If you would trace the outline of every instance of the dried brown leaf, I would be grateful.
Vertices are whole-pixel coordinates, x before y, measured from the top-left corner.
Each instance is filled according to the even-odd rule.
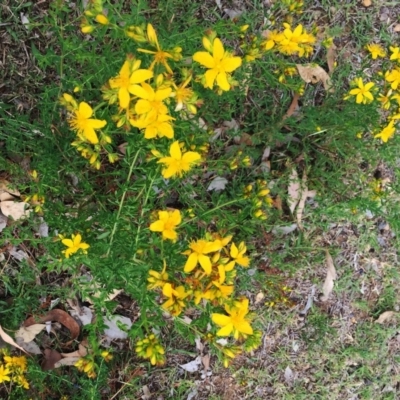
[[[337,56],[337,49],[335,45],[333,44],[328,48],[327,53],[327,61],[329,73],[330,75],[334,71],[336,58]]]
[[[298,179],[298,174],[295,168],[293,168],[289,178],[288,195],[289,195],[288,200],[290,211],[293,213],[301,197],[301,184],[299,178]]]
[[[395,316],[395,312],[393,311],[385,311],[387,312],[383,312],[375,322],[375,323],[382,324],[387,321],[391,319]]]
[[[61,354],[57,351],[52,349],[45,349],[44,352],[44,359],[41,366],[43,371],[51,370],[57,367],[56,366],[56,365],[62,358]]]
[[[18,197],[20,196],[20,192],[17,190],[12,188],[12,187],[11,183],[6,180],[0,180],[0,193],[6,192],[13,195]]]
[[[308,189],[306,185],[307,181],[307,177],[305,171],[304,171],[302,179],[301,190],[300,201],[299,199],[298,205],[296,211],[296,221],[299,229],[301,230],[303,229],[302,220],[303,211],[304,209],[306,200],[308,196]]]
[[[55,363],[54,368],[58,368],[62,366],[72,366],[76,364],[81,358],[82,357],[70,357],[66,358],[63,358],[59,360],[59,361]]]
[[[29,318],[24,322],[24,326],[28,327],[38,323],[43,323],[51,321],[56,321],[60,323],[66,327],[70,331],[71,335],[71,340],[66,344],[70,343],[77,338],[80,332],[80,328],[79,325],[74,318],[72,318],[69,314],[62,310],[58,309],[53,309],[46,314],[41,316],[33,316]]]
[[[25,350],[14,341],[14,339],[4,331],[1,325],[0,326],[0,336],[3,340],[5,342],[19,349],[27,354],[28,354]]]
[[[16,334],[16,338],[21,338],[26,343],[28,343],[34,340],[35,338],[46,326],[45,324],[35,324],[28,327],[22,327],[18,330]]]
[[[333,289],[334,285],[334,281],[337,277],[336,271],[334,265],[333,260],[331,256],[327,250],[326,251],[326,255],[327,273],[325,281],[322,288],[323,294],[320,299],[322,302],[327,301]]]
[[[326,91],[333,91],[331,84],[330,78],[327,72],[323,68],[318,65],[312,64],[303,64],[305,65],[296,64],[299,74],[303,80],[307,83],[315,83],[322,82],[323,85]]]
[[[7,217],[11,217],[14,220],[18,220],[22,218],[28,217],[31,211],[29,210],[25,210],[28,205],[28,204],[24,202],[7,201],[3,201],[1,202],[0,203],[0,209],[3,214]]]
[[[294,114],[295,111],[298,107],[298,101],[300,97],[300,94],[296,92],[297,93],[294,93],[292,101],[286,113],[284,114],[283,119],[284,120]]]
[[[11,194],[7,192],[4,192],[0,193],[0,201],[8,201],[12,200],[11,201],[15,200],[15,197]]]

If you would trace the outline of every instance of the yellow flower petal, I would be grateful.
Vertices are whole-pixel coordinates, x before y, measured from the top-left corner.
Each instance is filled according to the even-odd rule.
[[[196,266],[198,262],[198,257],[196,253],[192,253],[188,258],[184,267],[184,272],[187,273],[192,271]]]
[[[236,69],[239,68],[242,64],[242,59],[239,57],[229,57],[231,58],[227,58],[221,61],[221,65],[225,72],[232,72]]]
[[[215,38],[213,44],[213,56],[216,61],[221,61],[224,55],[224,48],[222,43],[220,39],[219,38]]]
[[[180,142],[176,141],[171,145],[170,149],[170,153],[171,157],[177,160],[180,160],[182,157],[182,155],[179,143]]]
[[[87,119],[91,117],[93,112],[93,111],[89,104],[85,102],[81,102],[79,105],[78,111],[81,117]]]
[[[133,72],[130,78],[130,82],[131,84],[135,84],[143,82],[153,77],[153,71],[152,71],[145,69],[140,69]]]
[[[225,91],[227,91],[230,89],[230,85],[227,78],[227,74],[224,72],[220,72],[217,76],[217,83],[220,88]]]
[[[211,274],[212,266],[210,259],[208,256],[201,254],[197,256],[199,262],[201,266],[208,276],[209,275]]]
[[[213,57],[207,52],[196,52],[193,56],[193,60],[206,67],[207,68],[214,68],[215,66],[215,61]]]
[[[204,76],[205,76],[205,79],[206,83],[205,87],[212,89],[216,78],[218,74],[218,70],[216,69],[211,69],[207,70]]]
[[[157,232],[161,232],[165,229],[164,228],[165,223],[163,221],[159,220],[150,225],[149,229],[152,231]]]

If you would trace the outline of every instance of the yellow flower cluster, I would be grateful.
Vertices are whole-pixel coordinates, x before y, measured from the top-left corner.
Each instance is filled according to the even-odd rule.
[[[264,51],[275,49],[279,52],[285,55],[297,55],[300,57],[307,57],[313,53],[313,45],[315,44],[316,40],[315,36],[307,32],[304,27],[300,24],[293,29],[291,27],[289,23],[283,23],[284,29],[280,33],[276,30],[266,32],[266,39],[262,44]]]
[[[84,13],[85,15],[81,22],[81,29],[82,33],[89,34],[95,30],[96,26],[93,22],[95,21],[102,25],[108,25],[111,23],[107,17],[103,12],[103,0],[90,0],[86,9]]]
[[[88,103],[84,102],[78,103],[73,96],[65,92],[59,102],[66,108],[69,113],[68,118],[68,122],[72,130],[76,132],[77,136],[75,140],[72,144],[81,154],[85,158],[89,160],[90,165],[99,170],[101,165],[100,157],[101,153],[107,153],[109,162],[112,163],[118,159],[118,155],[109,151],[107,147],[112,141],[110,136],[100,131],[98,136],[97,131],[103,128],[107,125],[107,121],[92,118],[94,111]]]
[[[148,288],[153,289],[160,288],[165,300],[162,307],[173,315],[178,316],[189,302],[193,301],[197,306],[202,299],[218,304],[225,304],[232,294],[234,290],[234,279],[236,275],[235,265],[239,265],[243,267],[248,267],[250,260],[245,254],[247,249],[243,242],[237,246],[234,242],[229,246],[232,236],[224,237],[212,237],[209,235],[204,239],[199,239],[190,243],[189,249],[183,253],[188,256],[182,272],[190,275],[185,278],[185,285],[176,285],[172,282],[170,282],[165,263],[161,273],[153,270],[149,270]]]
[[[384,124],[379,131],[374,134],[374,138],[380,138],[384,143],[394,136],[397,128],[396,124],[400,117],[400,68],[399,64],[400,60],[400,46],[389,46],[390,55],[388,60],[395,63],[392,68],[378,75],[384,78],[380,85],[383,88],[376,98],[384,112],[388,115]],[[360,76],[352,82],[353,87],[345,97],[345,101],[355,95],[356,104],[367,104],[374,101],[374,96],[373,91],[376,87],[376,82],[369,82],[364,84],[363,80]],[[370,53],[372,59],[385,58],[388,53],[384,47],[379,44],[371,43],[365,47]],[[389,84],[390,88],[386,89]]]
[[[73,365],[80,371],[86,373],[88,377],[92,379],[96,377],[97,373],[98,365],[96,364],[95,357],[92,350],[86,357],[82,357]],[[107,350],[102,350],[98,355],[103,358],[105,362],[109,362],[113,357],[112,353]]]
[[[267,215],[265,210],[265,206],[269,208],[272,205],[273,201],[270,195],[270,191],[267,186],[267,181],[258,179],[254,184],[250,184],[245,187],[244,192],[244,198],[251,199],[253,206],[253,217],[263,220],[267,219]]]
[[[138,355],[143,358],[149,359],[151,364],[154,365],[161,366],[165,364],[165,350],[161,344],[159,343],[158,339],[153,333],[142,339],[137,342],[135,350]]]
[[[281,6],[284,6],[287,10],[288,13],[293,14],[300,14],[303,12],[303,8],[304,4],[302,0],[283,0]]]
[[[2,350],[0,362],[0,383],[7,382],[14,382],[20,387],[25,389],[29,389],[29,384],[24,374],[26,373],[27,369],[27,360],[25,356],[15,357],[17,356],[10,356],[6,350]]]
[[[245,298],[237,300],[233,297],[237,266],[248,267],[251,261],[246,254],[247,248],[243,241],[237,245],[232,242],[232,236],[223,237],[216,234],[206,234],[205,239],[198,239],[191,242],[188,249],[183,254],[188,256],[182,271],[186,274],[183,279],[177,275],[169,276],[165,261],[161,272],[150,269],[148,279],[148,290],[158,290],[162,296],[162,308],[174,316],[179,316],[190,304],[197,305],[202,301],[209,302],[214,306],[223,306],[226,314],[218,313],[212,313],[211,318],[215,325],[219,327],[212,339],[208,338],[221,352],[226,364],[232,358],[243,350],[249,351],[259,345],[260,334],[251,327],[251,319],[249,315],[249,300]],[[157,353],[161,357],[165,352],[158,352],[158,340],[153,336],[139,342],[137,351],[142,357],[149,358],[153,364],[157,362]],[[169,217],[173,220],[173,228],[178,218],[174,219],[174,215],[178,215],[176,211],[159,212],[160,219],[154,223],[159,232],[169,231],[172,226],[166,226]],[[235,340],[243,343],[243,348],[237,345],[237,351],[233,351],[236,347],[231,345],[222,346],[215,341],[216,337],[232,336]]]
[[[74,365],[79,371],[86,373],[88,377],[94,379],[97,375],[97,371],[96,373],[97,366],[92,356],[87,356],[79,359]]]

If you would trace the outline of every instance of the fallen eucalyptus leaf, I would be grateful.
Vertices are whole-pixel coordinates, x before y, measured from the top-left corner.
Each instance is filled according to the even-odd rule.
[[[202,356],[197,356],[196,359],[190,362],[179,366],[186,371],[192,373],[198,371],[201,364],[202,364],[201,357]]]
[[[285,380],[287,383],[291,383],[294,379],[294,374],[290,367],[288,366],[287,366],[284,373]]]
[[[333,260],[331,256],[327,250],[326,253],[327,273],[326,278],[322,289],[323,293],[323,296],[321,296],[320,300],[324,302],[327,301],[333,289],[334,285],[334,281],[337,277],[336,271],[334,265]]]
[[[281,226],[275,227],[272,229],[272,233],[275,235],[281,234],[284,235],[288,234],[294,231],[298,228],[297,224],[291,224],[293,225],[285,226]]]
[[[0,202],[0,209],[3,214],[7,217],[11,217],[14,220],[19,220],[19,219],[28,217],[31,211],[32,210],[28,210],[25,208],[29,205],[28,204],[24,202],[7,201],[4,201]]]
[[[128,336],[127,332],[119,328],[117,324],[121,324],[126,326],[126,330],[129,330],[133,324],[129,318],[119,315],[115,315],[110,318],[106,317],[104,319],[104,324],[109,327],[104,330],[104,334],[110,339],[114,340],[115,339],[126,339]]]
[[[44,350],[44,359],[41,366],[43,371],[47,371],[56,368],[57,363],[61,361],[62,357],[60,353],[56,350],[48,348]]]
[[[35,354],[39,355],[43,353],[42,352],[37,344],[33,341],[26,343],[22,338],[18,337],[16,337],[16,343],[29,353],[31,354]]]
[[[37,335],[44,329],[46,325],[44,324],[34,324],[28,327],[22,327],[16,332],[15,337],[16,335],[16,341],[19,337],[20,338],[26,343],[28,343],[34,340]]]
[[[54,367],[57,368],[61,367],[62,366],[72,366],[76,364],[81,358],[82,357],[66,357],[68,358],[63,358],[57,362],[55,363]]]
[[[331,84],[330,78],[327,72],[323,68],[318,65],[314,64],[303,64],[305,65],[296,64],[300,77],[307,83],[315,83],[322,82],[323,85],[326,91],[333,91]]]
[[[298,174],[295,168],[293,168],[289,178],[288,193],[289,197],[288,198],[289,207],[292,214],[293,213],[300,199],[301,195],[300,190],[301,192],[301,184],[299,179]]]
[[[92,310],[86,306],[82,306],[79,311],[75,309],[73,310],[68,310],[71,316],[75,318],[75,319],[79,319],[82,323],[82,325],[87,325],[91,323],[93,316]]]
[[[222,177],[216,176],[211,182],[207,188],[207,191],[212,191],[212,190],[216,191],[220,191],[225,189],[226,185],[228,182],[228,180]]]
[[[393,311],[387,311],[383,312],[375,322],[375,323],[382,324],[387,321],[393,318],[395,314],[395,312]]]
[[[28,354],[25,350],[14,341],[14,339],[4,331],[1,325],[0,326],[0,336],[3,340],[5,342],[15,347]]]

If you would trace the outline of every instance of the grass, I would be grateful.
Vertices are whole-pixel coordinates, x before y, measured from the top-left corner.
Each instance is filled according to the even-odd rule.
[[[73,367],[41,371],[42,355],[30,358],[28,371],[29,391],[0,384],[0,393],[9,398],[35,398],[106,399],[141,398],[145,386],[153,397],[211,399],[310,399],[397,399],[400,385],[397,329],[399,296],[398,257],[398,136],[384,145],[372,138],[381,114],[375,103],[361,106],[342,100],[355,76],[373,80],[382,65],[366,56],[365,45],[374,41],[391,46],[399,36],[388,27],[397,22],[398,6],[389,2],[367,8],[356,2],[304,2],[305,13],[294,17],[309,28],[322,24],[335,38],[338,65],[332,75],[335,91],[327,94],[321,84],[306,86],[295,115],[284,119],[300,80],[289,76],[283,86],[277,79],[284,69],[300,61],[271,53],[233,75],[240,82],[247,80],[246,88],[215,97],[199,85],[199,97],[207,99],[199,111],[207,129],[199,129],[195,119],[177,124],[176,136],[188,145],[202,146],[219,129],[220,137],[211,144],[206,165],[183,184],[168,184],[145,163],[151,145],[136,134],[123,134],[115,128],[112,132],[116,146],[125,143],[127,152],[116,165],[107,163],[98,171],[92,169],[70,144],[74,137],[66,123],[66,112],[57,104],[60,95],[81,86],[80,99],[96,104],[99,99],[98,88],[118,71],[134,43],[122,39],[119,32],[100,28],[89,38],[79,31],[81,9],[59,0],[39,4],[7,1],[1,7],[0,38],[4,39],[5,68],[1,70],[0,125],[0,179],[10,181],[25,195],[42,192],[46,197],[43,217],[50,228],[50,237],[39,237],[37,215],[24,222],[11,222],[3,232],[0,290],[1,325],[12,335],[29,315],[40,309],[45,299],[59,300],[59,307],[68,309],[66,299],[74,299],[91,306],[97,316],[119,314],[129,317],[134,324],[127,341],[113,342],[114,358],[110,363],[99,361],[98,377],[90,379]],[[184,237],[191,240],[206,230],[235,234],[235,244],[245,240],[252,259],[251,269],[239,271],[234,294],[249,298],[256,326],[263,334],[259,349],[239,355],[226,370],[222,365],[222,356],[210,346],[212,375],[204,380],[177,367],[196,358],[195,335],[207,331],[212,304],[189,308],[185,315],[194,321],[190,324],[166,316],[160,309],[161,295],[150,295],[145,285],[149,269],[161,270],[160,256],[164,257],[175,276],[185,261],[180,241],[169,246],[148,235],[149,213],[166,208],[193,209],[196,216],[187,218]],[[149,1],[106,3],[111,16],[124,16],[127,25],[153,22],[162,44],[198,50],[204,30],[213,28],[227,47],[240,51],[239,25],[250,24],[249,32],[260,32],[265,17],[274,17],[277,30],[289,15],[280,1],[268,6],[245,0],[237,5],[244,13],[233,22],[213,1],[187,4],[179,0],[170,0],[154,5]],[[302,219],[304,229],[281,235],[272,233],[275,226],[288,226],[296,222],[287,204],[287,190],[293,168],[307,176],[308,189],[317,191],[316,197],[307,202]],[[258,180],[267,179],[275,204],[261,223],[250,218],[255,209],[251,201],[241,200],[245,186]],[[135,354],[135,342],[155,326],[166,350],[166,364],[155,368]],[[91,244],[89,255],[61,261],[61,245],[53,241],[59,233],[69,235],[78,232]],[[328,302],[321,301],[321,289],[326,276],[325,249],[332,255],[338,276]],[[99,348],[99,335],[105,326],[99,316],[84,332],[93,348]],[[229,182],[227,189],[217,193],[204,190],[215,176],[224,176]],[[327,69],[326,50],[320,46],[310,60]],[[244,156],[252,157],[253,167],[230,169],[228,165]],[[375,321],[385,311],[395,311],[395,316],[381,325]],[[264,148],[270,147],[269,169],[261,169]],[[21,261],[10,255],[12,245],[29,256]],[[374,185],[385,182],[384,194],[376,201]],[[42,345],[61,349],[54,339],[46,344],[46,334],[41,334]],[[39,182],[31,181],[28,170],[39,170]],[[125,292],[110,301],[109,293],[123,287]],[[20,12],[28,16],[30,25],[21,25]],[[301,313],[310,297],[313,305],[305,314]],[[235,7],[227,1],[222,8]],[[167,152],[166,141],[159,149]],[[77,342],[67,350],[77,350]],[[62,328],[57,334],[68,335]],[[234,127],[226,127],[233,119]]]

